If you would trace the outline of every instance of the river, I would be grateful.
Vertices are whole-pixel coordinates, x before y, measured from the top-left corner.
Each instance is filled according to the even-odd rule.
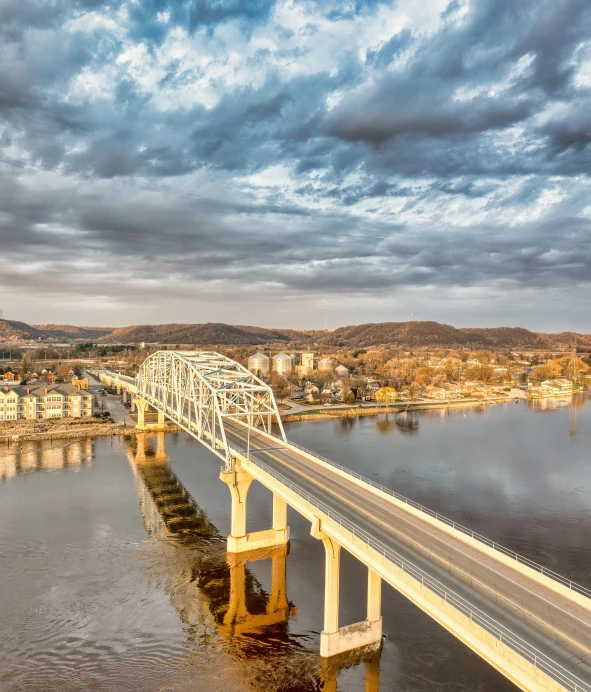
[[[253,562],[227,564],[223,538],[229,531],[230,492],[218,479],[220,461],[185,433],[138,436],[138,440],[108,439],[0,444],[0,692],[74,690],[234,692],[240,690],[304,692],[321,688],[351,692],[454,690],[508,692],[516,688],[388,585],[383,590],[384,645],[378,660],[343,659],[332,669],[323,668],[316,651],[322,626],[324,547],[310,536],[310,525],[290,509],[291,540],[289,554],[277,549]],[[335,460],[591,588],[591,402],[582,394],[570,405],[552,399],[482,408],[293,423],[285,427],[293,441]],[[366,570],[346,553],[342,556],[340,624],[364,619]],[[248,530],[269,528],[271,520],[271,493],[254,483],[249,493]]]

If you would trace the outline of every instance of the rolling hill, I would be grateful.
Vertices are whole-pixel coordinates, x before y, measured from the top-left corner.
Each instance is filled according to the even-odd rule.
[[[47,325],[31,325],[37,330],[42,333],[47,338],[51,338],[67,340],[77,340],[82,339],[95,340],[112,332],[114,328],[104,327],[82,327],[67,325],[45,324]]]
[[[277,330],[254,327],[235,326],[221,323],[207,323],[205,324],[177,324],[155,325],[140,325],[116,329],[109,334],[102,337],[99,341],[106,342],[137,343],[141,342],[171,344],[222,345],[256,345],[275,342],[281,342],[288,343],[291,339],[291,334]]]
[[[459,329],[452,326],[431,321],[411,321],[407,322],[395,322],[375,323],[339,328],[320,340],[322,344],[329,346],[368,347],[384,345],[405,348],[440,348],[493,349],[503,348],[542,349],[549,347],[547,341],[537,334],[522,328],[487,328]]]
[[[32,340],[37,340],[45,338],[43,333],[32,326],[23,322],[17,321],[0,319],[0,341],[7,343]]]
[[[179,323],[155,325],[149,324],[115,328],[48,324],[30,325],[20,321],[0,320],[0,343],[75,341],[133,344],[144,342],[150,343],[194,345],[198,347],[229,346],[254,346],[273,344],[287,348],[311,348],[315,345],[330,348],[362,348],[386,346],[408,349],[428,348],[453,349],[566,350],[575,342],[582,348],[591,349],[591,334],[578,334],[573,332],[551,333],[538,333],[518,327],[476,328],[460,328],[432,321],[418,321],[370,323],[339,328],[333,331],[280,329],[218,323],[190,324]]]

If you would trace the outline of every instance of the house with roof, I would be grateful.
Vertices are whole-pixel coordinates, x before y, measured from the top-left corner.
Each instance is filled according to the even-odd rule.
[[[445,388],[432,385],[425,388],[425,395],[430,398],[441,400],[447,400],[447,391]]]
[[[18,416],[18,411],[19,397],[16,388],[10,388],[6,386],[0,390],[0,420],[16,420]]]
[[[297,399],[302,399],[304,396],[304,392],[303,388],[297,385],[290,385],[290,397],[292,400]]]
[[[463,388],[460,384],[453,382],[446,382],[442,385],[446,392],[446,398],[451,399],[458,399],[462,397],[462,392]]]
[[[313,383],[308,381],[305,384],[303,392],[303,398],[307,401],[311,402],[317,399],[317,395],[319,394],[319,388]]]
[[[88,378],[82,377],[78,377],[74,376],[71,380],[71,384],[82,389],[88,389],[89,385]]]

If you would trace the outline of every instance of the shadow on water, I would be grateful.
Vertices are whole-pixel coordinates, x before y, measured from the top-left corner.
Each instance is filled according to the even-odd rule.
[[[380,414],[376,416],[375,423],[376,430],[383,435],[390,435],[395,433],[397,427],[395,419],[395,415],[386,413],[387,414]]]
[[[406,411],[395,415],[395,423],[400,432],[404,434],[413,435],[417,434],[419,430],[419,417],[413,412]]]
[[[125,449],[136,479],[139,504],[146,532],[159,548],[160,559],[151,559],[147,576],[164,587],[182,622],[188,640],[198,646],[218,646],[243,663],[245,676],[253,689],[268,692],[322,690],[333,692],[337,689],[336,677],[342,669],[365,662],[366,667],[365,682],[366,692],[379,692],[379,652],[358,652],[328,660],[320,659],[317,652],[305,648],[303,638],[289,632],[289,619],[296,611],[286,594],[286,568],[289,546],[237,554],[226,554],[226,540],[195,501],[168,464],[164,432],[156,435],[141,434],[126,443]],[[249,562],[271,560],[271,593],[266,593],[260,583],[248,568]]]

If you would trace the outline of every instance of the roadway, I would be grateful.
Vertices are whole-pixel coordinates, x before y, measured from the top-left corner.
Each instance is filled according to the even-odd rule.
[[[402,509],[368,489],[314,462],[293,448],[280,448],[280,444],[250,429],[250,451],[252,455],[366,532],[439,581],[449,590],[462,597],[586,683],[591,687],[591,612],[575,602],[512,568]],[[225,430],[229,446],[241,450],[247,449],[248,433],[245,427],[226,419]]]
[[[87,371],[82,374],[89,379],[89,389],[95,396],[95,407],[100,409],[101,405],[110,413],[113,420],[116,424],[133,426],[136,424],[129,415],[129,410],[124,407],[120,398],[108,393],[104,396],[100,393],[105,389],[105,385],[101,382],[95,379],[95,377]]]

